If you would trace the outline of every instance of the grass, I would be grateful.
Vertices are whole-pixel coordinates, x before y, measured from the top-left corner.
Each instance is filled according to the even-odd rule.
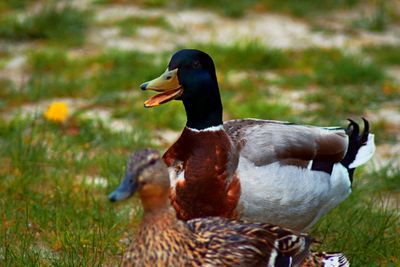
[[[366,47],[364,48],[364,52],[372,57],[375,61],[381,63],[379,64],[396,65],[400,65],[400,46],[392,45],[384,45],[382,46],[372,46]]]
[[[333,86],[316,91],[308,95],[304,100],[308,103],[318,103],[318,108],[307,112],[312,114],[318,112],[318,115],[327,119],[326,123],[334,123],[348,117],[353,118],[362,116],[363,112],[365,111],[365,107],[372,106],[377,103],[385,101],[387,98],[378,87],[362,86],[361,87],[355,86]],[[374,99],[372,103],[371,99]]]
[[[117,26],[120,30],[121,36],[131,36],[135,35],[140,28],[148,26],[154,27],[158,27],[165,30],[170,31],[174,31],[172,26],[164,17],[160,17],[132,16],[134,17],[129,17],[121,20],[102,23],[98,26],[103,26],[108,25]]]
[[[160,73],[165,67],[154,64],[153,56],[136,52],[126,51],[109,50],[97,55],[90,57],[72,58],[65,51],[58,48],[54,49],[50,48],[48,49],[35,51],[30,53],[28,59],[28,67],[31,74],[26,87],[21,93],[14,90],[9,90],[7,96],[18,105],[24,100],[36,101],[56,97],[78,97],[91,97],[94,95],[102,96],[117,91],[126,91],[139,86],[144,79],[151,79],[153,73]]]
[[[359,0],[341,0],[337,1],[331,0],[313,1],[313,0],[300,1],[292,0],[288,1],[270,0],[262,0],[261,2],[269,9],[288,13],[295,16],[300,17],[304,17],[314,15],[319,15],[327,10],[333,10],[350,8],[354,6],[359,3]]]
[[[389,163],[382,167],[379,170],[375,170],[369,174],[368,175],[368,176],[371,181],[368,185],[369,190],[373,191],[378,189],[380,191],[393,193],[395,194],[400,193],[400,185],[398,182],[400,178],[400,170],[399,166],[393,166],[393,165]],[[377,180],[376,177],[380,177]]]
[[[262,70],[271,69],[280,69],[289,66],[290,60],[286,53],[278,49],[270,48],[266,48],[258,43],[256,42],[246,42],[244,43],[239,43],[227,45],[209,44],[193,44],[192,47],[206,52],[212,56],[218,69],[223,71],[232,70],[245,70],[254,69],[254,66],[258,66],[258,68]]]
[[[197,8],[201,8],[214,11],[226,16],[234,18],[238,18],[242,17],[250,10],[261,11],[272,10],[276,12],[283,12],[298,17],[314,16],[326,11],[331,10],[351,8],[360,2],[359,0],[324,0],[320,1],[306,0],[302,1],[292,0],[285,1],[273,0],[247,0],[234,2],[226,0],[174,0],[170,1],[162,0],[140,0],[138,3],[144,7],[156,8],[175,8],[177,7],[190,9]],[[126,3],[129,1],[119,0],[99,0],[95,2],[99,4],[122,3]]]
[[[375,7],[372,14],[368,15],[364,15],[360,18],[354,21],[353,23],[353,27],[357,27],[365,29],[371,31],[381,32],[387,29],[388,26],[390,21],[390,17],[389,8],[387,4],[387,1],[381,0],[375,2]]]
[[[390,196],[400,193],[399,188],[398,180],[400,173],[399,168],[389,165],[368,173],[362,172],[354,181],[352,195],[329,214],[323,218],[319,222],[313,229],[312,233],[323,238],[319,240],[323,242],[321,249],[329,250],[347,251],[347,254],[351,261],[351,266],[398,266],[400,262],[400,258],[396,252],[400,246],[400,241],[397,237],[399,233],[400,221],[400,215],[397,208],[400,203],[398,199],[393,198],[396,203],[390,202]]]
[[[155,141],[160,131],[169,130],[181,131],[185,124],[184,108],[178,100],[154,109],[143,109],[143,102],[155,92],[140,92],[138,85],[159,75],[164,71],[172,52],[148,53],[95,47],[84,39],[89,29],[99,27],[90,18],[91,11],[81,11],[71,6],[60,9],[50,6],[21,20],[17,19],[29,2],[12,0],[0,4],[0,38],[12,40],[15,45],[34,41],[34,46],[19,50],[0,47],[0,72],[15,55],[24,55],[27,59],[23,69],[28,81],[19,88],[4,74],[0,80],[0,208],[0,262],[5,266],[78,266],[117,265],[126,245],[124,239],[132,236],[142,215],[138,199],[115,205],[108,203],[106,197],[118,184],[123,174],[126,156],[134,149],[146,147],[167,148]],[[343,49],[310,48],[291,50],[283,50],[266,47],[255,41],[222,45],[211,43],[193,44],[189,46],[207,51],[215,60],[226,119],[249,117],[286,120],[321,125],[345,125],[347,117],[358,118],[366,111],[379,110],[385,103],[395,103],[399,97],[398,84],[385,74],[385,68],[400,65],[399,46],[366,46],[358,53],[349,53]],[[357,172],[352,196],[322,219],[312,230],[312,234],[323,243],[319,249],[344,251],[349,257],[353,266],[399,266],[399,216],[390,201],[399,199],[399,169],[389,164],[377,170]],[[245,15],[248,10],[272,10],[296,15],[305,18],[311,14],[317,15],[324,10],[344,9],[359,4],[357,0],[329,1],[304,1],[301,6],[295,1],[264,0],[258,3],[248,0],[228,5],[223,1],[207,1],[185,1],[186,8],[200,7],[234,17]],[[55,99],[64,97],[81,104],[71,107],[70,117],[64,124],[47,122],[40,111],[29,114],[23,111],[25,105],[41,105]],[[108,26],[120,27],[122,35],[133,36],[138,27],[153,26],[169,30],[165,18],[130,17],[125,20],[113,21]],[[395,144],[399,139],[383,121],[372,124],[378,143]],[[147,7],[173,7],[182,1],[142,0],[140,4]],[[299,91],[306,109],[298,109],[287,95]],[[134,130],[120,132],[110,126],[116,120],[127,122]],[[110,114],[110,119],[95,119],[87,116],[88,112],[99,113],[105,111]],[[126,4],[130,1],[102,1],[105,8],[110,3]]]
[[[78,45],[83,43],[85,37],[85,33],[90,16],[89,12],[85,11],[79,10],[69,5],[65,5],[62,7],[58,7],[54,4],[49,4],[41,8],[39,12],[25,17],[19,17],[17,13],[12,13],[1,17],[0,22],[0,38],[18,41],[25,40],[50,40],[63,45]]]
[[[320,237],[323,244],[318,249],[335,251],[345,251],[350,261],[352,266],[398,266],[400,260],[397,253],[400,243],[398,238],[399,220],[399,215],[385,205],[385,199],[379,196],[375,196],[367,200],[363,199],[362,193],[355,190],[363,190],[360,188],[355,188],[353,193],[349,198],[321,220],[313,229],[312,234]]]
[[[0,2],[0,12],[5,11],[19,9],[23,9],[27,7],[30,1],[28,0],[7,0],[9,1],[4,1]]]
[[[218,1],[207,0],[203,1],[199,0],[188,0],[190,1],[182,0],[168,1],[162,0],[142,0],[141,2],[143,6],[151,7],[182,6],[186,8],[199,8],[210,9],[229,17],[238,18],[244,16],[248,10],[272,10],[287,13],[299,17],[304,17],[318,14],[327,10],[349,8],[355,6],[360,0],[342,0],[338,1],[330,0],[316,1],[310,0],[302,1],[290,0],[286,1],[272,0],[247,0],[234,2],[226,0],[216,0]],[[108,2],[115,2],[113,1],[105,1]]]
[[[113,134],[105,128],[97,127],[90,121],[75,122],[78,134],[68,135],[68,125],[61,127],[49,123],[39,118],[27,119],[18,118],[8,123],[2,123],[0,128],[1,158],[5,160],[0,175],[2,201],[0,202],[1,210],[6,211],[2,216],[2,224],[0,228],[0,242],[3,248],[0,252],[0,257],[5,266],[22,266],[33,265],[48,266],[61,263],[68,266],[75,265],[96,265],[117,260],[122,248],[114,246],[128,225],[128,221],[121,218],[127,217],[129,210],[124,209],[122,213],[108,203],[105,198],[111,187],[102,188],[88,185],[82,181],[77,181],[77,176],[96,175],[115,185],[123,174],[121,166],[129,152],[136,147],[148,146],[145,139],[140,138],[144,133],[138,132],[134,135]],[[13,197],[16,201],[5,201],[5,196]],[[91,153],[78,156],[87,148]]]
[[[382,83],[385,77],[384,73],[380,67],[376,66],[374,62],[366,62],[361,56],[352,54],[347,54],[337,49],[310,48],[303,51],[293,51],[290,56],[295,67],[299,70],[307,70],[314,83],[324,86],[329,85],[372,84],[377,84]]]

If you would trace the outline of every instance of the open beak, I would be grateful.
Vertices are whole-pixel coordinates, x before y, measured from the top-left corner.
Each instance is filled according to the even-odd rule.
[[[158,106],[162,104],[170,101],[182,95],[183,89],[179,82],[177,74],[178,70],[179,69],[175,69],[170,71],[167,69],[161,76],[155,79],[144,83],[139,87],[143,90],[151,90],[161,92],[144,102],[144,105],[146,108]]]

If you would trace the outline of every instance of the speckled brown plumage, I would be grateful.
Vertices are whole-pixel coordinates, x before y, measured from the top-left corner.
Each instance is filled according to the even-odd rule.
[[[162,161],[157,151],[153,150],[143,150],[132,156],[127,166],[126,177],[117,190],[108,197],[113,201],[120,200],[131,196],[134,191],[138,190],[144,209],[144,216],[138,232],[124,256],[122,266],[150,266],[281,266],[324,266],[323,262],[330,258],[341,263],[333,266],[347,266],[347,260],[342,254],[310,253],[309,248],[312,242],[311,238],[305,234],[298,233],[269,224],[248,222],[219,217],[209,217],[190,220],[185,222],[177,219],[175,211],[168,200],[169,190],[169,179],[166,165]]]
[[[190,262],[192,266],[201,266],[201,264],[196,264],[201,257],[194,248],[198,246],[192,234],[183,222],[177,221],[175,211],[171,208],[167,208],[161,212],[146,214],[144,217],[137,235],[127,251],[125,253],[122,266],[187,266]]]

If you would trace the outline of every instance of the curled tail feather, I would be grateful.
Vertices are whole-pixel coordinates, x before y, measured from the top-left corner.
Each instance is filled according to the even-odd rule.
[[[372,158],[375,151],[374,135],[370,133],[369,128],[369,122],[364,118],[362,118],[364,123],[364,129],[362,133],[360,133],[360,128],[358,124],[352,120],[348,119],[350,123],[347,129],[346,128],[346,133],[349,137],[349,144],[348,149],[344,158],[341,163],[349,172],[350,181],[352,182],[353,178],[354,169],[359,166],[362,165]]]

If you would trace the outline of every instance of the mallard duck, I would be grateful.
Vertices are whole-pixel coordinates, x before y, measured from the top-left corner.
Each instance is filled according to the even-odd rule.
[[[170,182],[167,168],[157,150],[145,149],[131,155],[128,161],[125,178],[117,189],[109,195],[109,199],[114,202],[129,197],[138,190],[144,211],[144,215],[138,232],[123,258],[123,266],[256,266],[348,266],[348,261],[342,253],[310,253],[309,248],[313,240],[308,235],[294,232],[274,225],[232,220],[220,217],[210,217],[184,221],[178,220],[169,200]]]
[[[185,220],[207,216],[220,216],[272,223],[300,231],[306,231],[323,215],[336,206],[350,195],[354,169],[368,161],[375,151],[374,135],[369,133],[368,121],[364,120],[364,130],[360,133],[358,124],[351,120],[348,129],[308,126],[279,121],[248,119],[229,120],[223,123],[222,116],[223,110],[213,60],[208,54],[198,50],[184,49],[175,53],[169,62],[167,70],[158,78],[142,84],[141,89],[161,92],[145,102],[145,107],[154,107],[175,99],[183,102],[187,117],[187,123],[180,137],[165,153],[163,158],[169,168],[172,186],[171,201],[180,218]]]

